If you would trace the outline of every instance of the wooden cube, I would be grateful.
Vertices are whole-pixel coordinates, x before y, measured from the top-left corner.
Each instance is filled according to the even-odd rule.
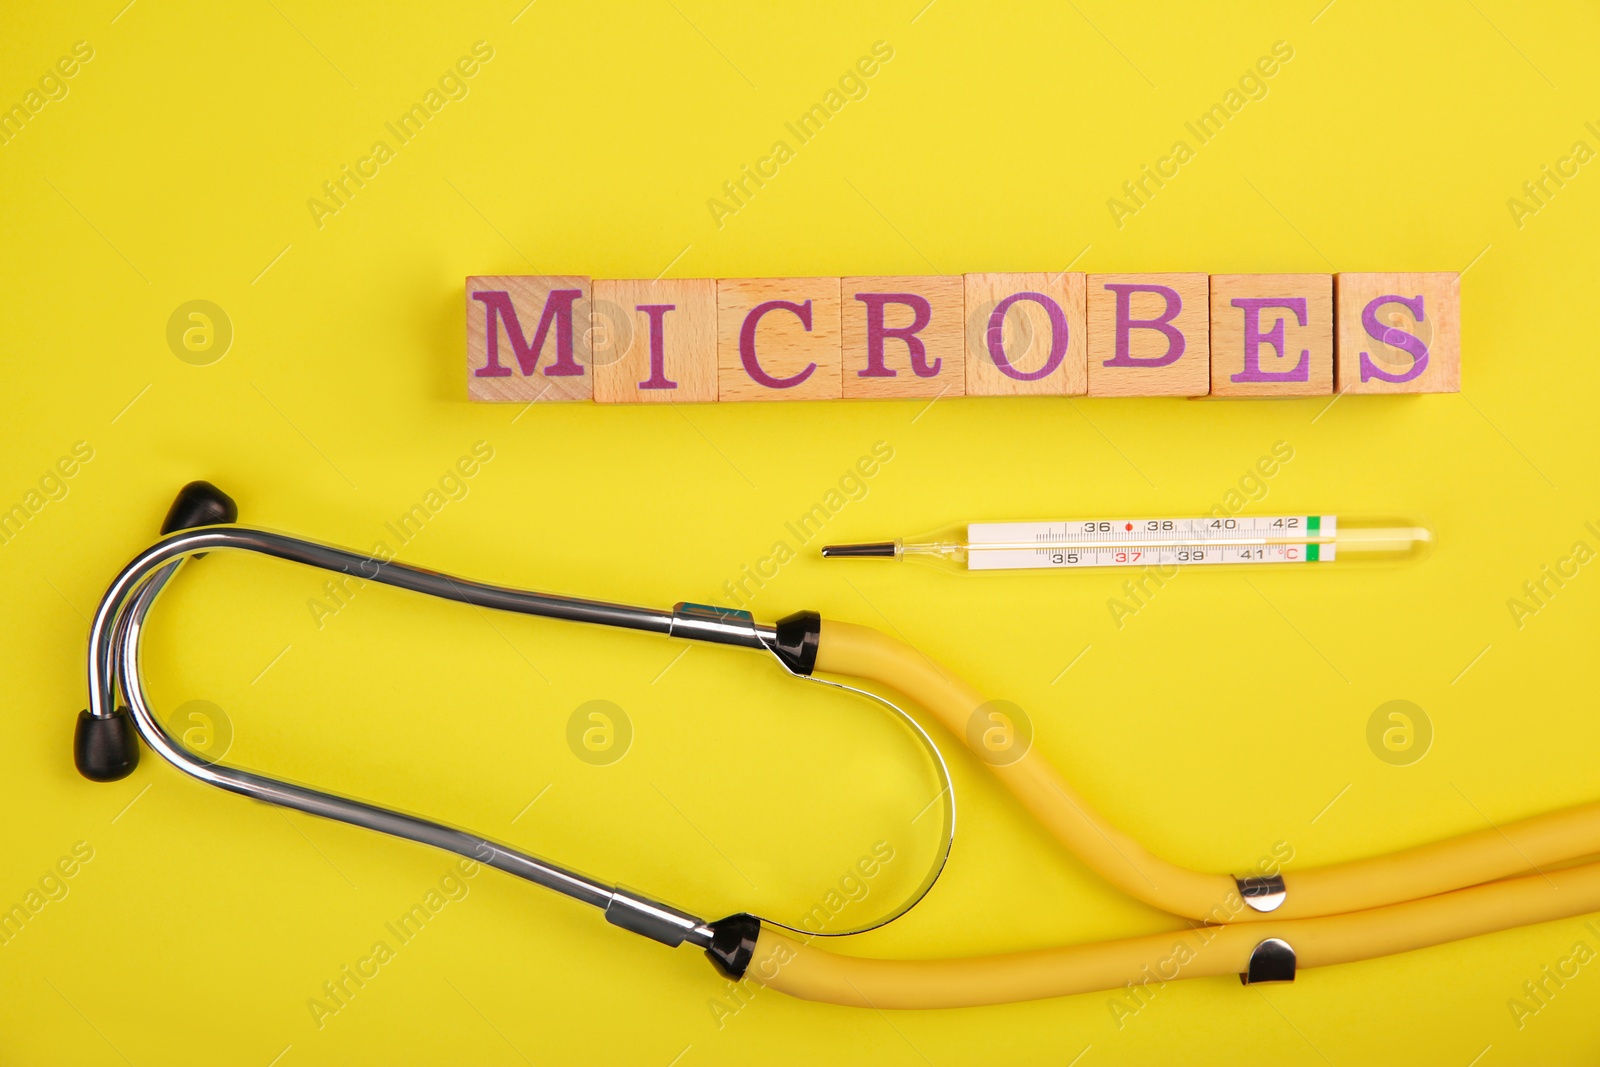
[[[1409,393],[1458,392],[1460,387],[1460,341],[1459,274],[1455,272],[1429,272],[1421,273],[1341,273],[1335,276],[1336,330],[1336,390],[1341,393]]]
[[[475,401],[512,402],[590,400],[594,380],[590,372],[590,278],[583,276],[485,276],[466,279],[468,397]]]
[[[879,276],[843,278],[841,284],[843,331],[842,390],[843,398],[889,398],[963,396],[966,390],[962,336],[964,297],[961,276]]]
[[[1333,386],[1333,279],[1329,274],[1229,274],[1210,276],[1210,325],[1211,395],[1222,397],[1289,397],[1331,394]]]
[[[1202,273],[1162,273],[1158,274],[1092,274],[1087,276],[1088,353],[1088,392],[1090,396],[1117,397],[1188,396],[1207,395],[1210,385],[1209,348],[1209,275]]]
[[[715,402],[718,397],[717,375],[716,282],[712,279],[662,280],[600,280],[593,282],[591,343],[595,401],[606,403]]]
[[[965,275],[965,316],[966,392],[974,396],[1082,396],[1088,392],[1085,273],[978,273]]]
[[[838,399],[841,395],[841,295],[840,278],[772,278],[768,279],[722,279],[717,282],[718,399],[724,401]]]

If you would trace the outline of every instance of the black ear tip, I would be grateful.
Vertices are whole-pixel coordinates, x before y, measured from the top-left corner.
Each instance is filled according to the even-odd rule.
[[[106,782],[119,780],[131,774],[138,764],[140,754],[137,735],[128,708],[118,708],[110,718],[97,718],[85,710],[80,712],[75,730],[74,747],[75,764],[82,775],[91,781]]]
[[[198,480],[189,483],[182,488],[175,499],[161,527],[161,533],[165,535],[184,529],[237,522],[238,509],[234,500],[209,482]]]

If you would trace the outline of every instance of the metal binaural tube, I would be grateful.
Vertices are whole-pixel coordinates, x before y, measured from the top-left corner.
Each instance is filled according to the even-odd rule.
[[[443,849],[524,879],[605,911],[609,921],[674,947],[686,941],[703,948],[709,946],[713,931],[708,923],[688,913],[613,886],[475,834],[426,819],[234,767],[202,760],[178,743],[154,714],[145,695],[139,663],[140,645],[146,614],[176,569],[165,564],[140,586],[109,629],[119,638],[111,651],[116,677],[141,737],[159,756],[193,778],[247,797]]]
[[[124,604],[159,568],[197,553],[218,549],[246,550],[461,603],[528,615],[631,629],[757,649],[769,647],[771,627],[758,627],[748,619],[698,620],[686,626],[684,612],[644,608],[506,587],[460,578],[394,561],[386,561],[328,544],[253,527],[233,525],[205,527],[171,534],[134,558],[115,579],[103,597],[91,623],[88,679],[90,715],[109,719],[115,711],[112,670],[115,627]]]

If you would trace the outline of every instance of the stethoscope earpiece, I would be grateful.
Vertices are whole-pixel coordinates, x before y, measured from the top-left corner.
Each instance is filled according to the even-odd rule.
[[[196,480],[184,485],[174,500],[160,529],[163,536],[182,530],[211,525],[234,524],[238,517],[238,507],[234,500],[208,481]]]
[[[87,779],[98,782],[111,782],[125,778],[133,772],[139,763],[140,752],[138,737],[127,707],[118,707],[112,715],[102,718],[94,716],[86,709],[80,712],[76,724],[74,742],[74,759],[77,770]]]

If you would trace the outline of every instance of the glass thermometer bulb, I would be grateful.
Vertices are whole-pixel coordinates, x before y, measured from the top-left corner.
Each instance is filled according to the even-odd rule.
[[[963,566],[968,570],[996,570],[1107,567],[1157,567],[1217,564],[1323,563],[1344,559],[1406,560],[1421,556],[1433,542],[1432,531],[1422,524],[1403,520],[1341,520],[1331,515],[1298,515],[1074,520],[1055,522],[975,523],[919,538],[828,546],[821,551],[825,558],[913,559]]]

